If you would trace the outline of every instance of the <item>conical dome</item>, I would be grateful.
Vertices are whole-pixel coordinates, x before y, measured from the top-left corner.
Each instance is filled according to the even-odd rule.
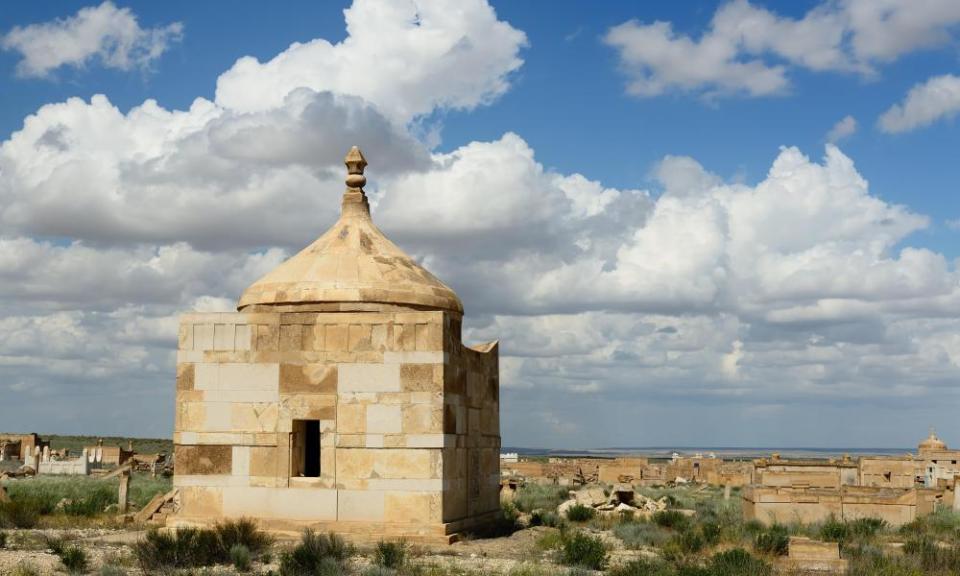
[[[368,202],[363,189],[366,180],[362,173],[367,162],[357,147],[353,147],[345,159],[348,170],[347,189],[343,196],[341,216],[331,228],[313,243],[258,280],[244,291],[238,303],[238,310],[257,305],[265,306],[327,304],[376,304],[395,305],[420,309],[440,309],[463,313],[462,304],[454,292],[390,241],[371,221]]]
[[[947,445],[942,440],[938,438],[935,432],[931,430],[930,435],[919,444],[919,449],[921,452],[926,451],[940,451],[947,450]]]

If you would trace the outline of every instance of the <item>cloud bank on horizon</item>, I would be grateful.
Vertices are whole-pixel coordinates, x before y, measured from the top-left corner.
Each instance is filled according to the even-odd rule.
[[[292,45],[266,61],[243,56],[217,78],[214,99],[199,97],[185,110],[167,109],[151,99],[124,112],[106,94],[42,105],[0,144],[0,389],[7,389],[0,419],[17,428],[35,428],[40,414],[77,431],[102,421],[102,415],[76,414],[77,397],[101,397],[115,432],[167,434],[172,421],[172,372],[178,312],[232,308],[243,288],[322,232],[338,211],[346,146],[360,142],[369,160],[374,219],[390,236],[458,291],[467,309],[466,340],[502,339],[505,444],[575,446],[612,444],[611,434],[628,432],[648,445],[663,438],[644,427],[663,429],[678,415],[733,414],[746,428],[720,442],[749,438],[749,428],[802,419],[803,410],[853,412],[867,404],[881,411],[905,408],[926,415],[938,398],[952,397],[960,369],[960,275],[955,262],[936,250],[911,244],[911,235],[931,227],[930,217],[876,196],[852,160],[835,144],[857,132],[857,120],[847,115],[830,130],[822,157],[813,159],[796,147],[782,146],[762,180],[751,183],[721,177],[690,156],[666,155],[652,168],[650,187],[617,188],[573,170],[545,167],[524,135],[508,130],[495,139],[463,142],[441,153],[421,128],[424,118],[492,106],[510,91],[532,46],[526,34],[501,18],[485,0],[355,1],[344,13],[347,36],[336,44],[321,38]],[[894,59],[947,44],[960,15],[956,2],[828,2],[795,19],[737,0],[720,6],[702,36],[677,34],[669,22],[644,23],[641,17],[612,26],[601,37],[619,57],[629,94],[649,98],[675,91],[709,98],[769,96],[789,92],[791,69],[875,77]],[[159,57],[184,31],[179,24],[142,29],[133,11],[108,3],[53,22],[17,27],[3,35],[0,46],[23,55],[16,69],[24,76],[45,77],[61,66],[99,65],[127,70],[160,65]],[[922,82],[876,120],[880,132],[904,132],[952,117],[960,108],[956,77],[947,74]],[[583,406],[605,407],[625,421],[613,425],[600,409],[584,412]]]

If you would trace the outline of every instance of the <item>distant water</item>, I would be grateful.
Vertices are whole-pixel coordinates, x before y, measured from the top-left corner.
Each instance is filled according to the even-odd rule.
[[[715,454],[718,458],[731,459],[750,459],[768,456],[773,453],[778,453],[783,458],[806,459],[840,457],[844,455],[856,456],[894,456],[915,452],[916,448],[861,448],[782,447],[682,447],[654,446],[656,447],[624,447],[578,450],[502,447],[501,452],[516,452],[523,456],[592,457],[609,458],[627,456],[641,456],[653,458],[670,458],[674,452],[686,456]]]

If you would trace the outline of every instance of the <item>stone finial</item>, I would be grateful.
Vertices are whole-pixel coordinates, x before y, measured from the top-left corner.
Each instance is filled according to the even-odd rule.
[[[367,165],[367,161],[360,150],[357,146],[353,146],[346,156],[344,162],[348,170],[348,174],[345,181],[348,188],[361,190],[366,183],[366,179],[364,175],[364,170]]]

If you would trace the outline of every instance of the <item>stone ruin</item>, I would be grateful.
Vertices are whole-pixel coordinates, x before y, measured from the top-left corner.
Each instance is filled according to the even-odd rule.
[[[959,508],[957,492],[960,475],[960,451],[951,450],[931,431],[930,436],[919,443],[917,453],[894,457],[865,457],[855,460],[849,457],[825,460],[787,460],[774,453],[772,458],[756,460],[756,481],[743,492],[745,518],[758,520],[765,523],[819,522],[831,517],[846,519],[869,517],[879,518],[894,526],[903,525],[932,512],[939,506]]]
[[[568,511],[575,506],[583,506],[591,508],[601,514],[621,514],[628,513],[638,517],[648,517],[657,512],[666,510],[668,501],[665,497],[655,500],[636,493],[632,485],[626,484],[615,484],[609,492],[598,486],[586,487],[576,491],[571,491],[567,500],[560,504],[556,510],[559,515],[566,517]]]
[[[176,397],[174,486],[179,490],[179,509],[168,521],[169,525],[208,524],[223,518],[256,517],[265,529],[293,531],[307,526],[367,538],[396,537],[426,541],[450,541],[463,531],[479,529],[495,519],[499,511],[500,450],[498,343],[469,347],[461,344],[462,304],[455,293],[396,246],[373,224],[364,188],[366,159],[353,147],[345,161],[348,171],[340,219],[318,240],[243,291],[236,313],[186,314],[180,320]]]

